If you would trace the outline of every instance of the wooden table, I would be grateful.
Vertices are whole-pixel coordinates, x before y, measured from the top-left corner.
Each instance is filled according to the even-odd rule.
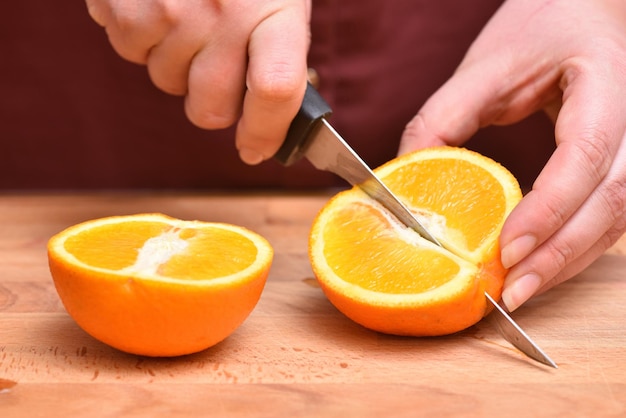
[[[181,416],[341,417],[550,416],[626,416],[626,243],[621,242],[579,276],[526,304],[513,317],[560,366],[555,370],[531,361],[512,348],[484,321],[459,334],[438,338],[404,338],[382,335],[362,328],[338,313],[315,285],[307,258],[307,236],[311,220],[329,196],[105,193],[101,194],[17,194],[0,196],[0,418],[45,416],[128,417]],[[154,359],[125,354],[102,344],[85,334],[67,315],[56,294],[48,270],[45,248],[48,237],[66,227],[90,218],[143,212],[162,212],[180,218],[222,221],[244,225],[266,236],[275,248],[275,259],[268,283],[257,308],[243,325],[225,341],[201,353],[178,358]]]

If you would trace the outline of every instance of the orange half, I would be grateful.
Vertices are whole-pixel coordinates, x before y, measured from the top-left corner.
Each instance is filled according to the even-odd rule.
[[[127,352],[151,356],[173,356],[197,352],[220,342],[234,331],[248,316],[258,302],[270,268],[273,254],[270,244],[261,236],[244,228],[229,224],[179,220],[159,214],[140,214],[97,219],[73,226],[52,237],[48,245],[49,265],[57,291],[68,312],[84,330],[100,341]]]
[[[418,151],[395,159],[375,170],[383,182],[422,220],[429,231],[444,245],[442,249],[403,225],[383,207],[356,187],[339,193],[328,202],[315,219],[311,232],[309,255],[316,277],[331,302],[348,317],[370,329],[392,334],[422,336],[442,335],[460,331],[478,322],[489,311],[484,292],[499,300],[506,271],[501,264],[498,240],[503,223],[522,195],[516,179],[503,166],[477,153],[462,148],[440,147]]]

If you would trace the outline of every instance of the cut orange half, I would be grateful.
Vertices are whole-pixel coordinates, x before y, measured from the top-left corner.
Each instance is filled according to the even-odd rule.
[[[391,334],[417,336],[432,336],[454,333],[475,324],[489,311],[484,291],[499,300],[506,271],[501,264],[498,238],[505,219],[522,197],[518,182],[508,170],[491,159],[463,148],[439,147],[417,151],[397,158],[374,170],[381,179],[424,224],[427,229],[443,244],[442,248],[426,240],[402,224],[384,208],[357,187],[339,193],[324,206],[314,221],[310,236],[309,255],[315,275],[328,298],[346,316],[370,329]]]
[[[150,356],[174,356],[201,351],[221,341],[233,332],[248,316],[258,302],[272,262],[273,250],[264,238],[245,228],[229,224],[179,220],[159,214],[141,214],[92,220],[70,227],[50,239],[48,246],[49,267],[58,293],[68,312],[83,329],[97,339],[123,351]]]

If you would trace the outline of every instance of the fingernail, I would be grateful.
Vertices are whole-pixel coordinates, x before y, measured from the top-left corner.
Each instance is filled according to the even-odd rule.
[[[514,240],[501,249],[501,261],[504,268],[510,268],[528,255],[535,248],[537,241],[536,237],[529,235],[524,235]]]
[[[239,151],[239,156],[241,160],[247,164],[252,165],[257,165],[264,161],[264,158],[262,154],[256,151],[249,148],[240,148]]]
[[[541,285],[542,282],[540,277],[534,273],[530,273],[523,276],[514,281],[511,285],[505,288],[502,293],[502,301],[510,312],[515,310],[534,295]]]

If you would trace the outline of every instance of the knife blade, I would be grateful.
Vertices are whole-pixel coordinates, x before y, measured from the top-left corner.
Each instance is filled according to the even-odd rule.
[[[420,235],[438,246],[443,247],[440,243],[402,202],[377,176],[326,120],[332,113],[331,108],[310,83],[308,83],[302,105],[298,113],[290,125],[286,138],[274,158],[287,167],[305,156],[315,168],[335,173],[352,185],[360,188],[372,198],[381,204],[405,225],[413,229]],[[499,306],[491,296],[485,292],[486,299],[495,306],[492,315],[496,317],[497,328],[504,338],[529,357],[542,363],[555,367],[556,365],[528,336],[515,322],[503,307]]]
[[[493,305],[494,309],[488,316],[491,322],[503,337],[506,340],[529,357],[543,364],[550,366],[554,368],[558,368],[557,364],[536,344],[510,316],[508,311],[505,306],[497,302],[485,291],[486,299]]]
[[[305,156],[317,169],[335,173],[352,185],[360,187],[363,191],[386,208],[405,225],[413,229],[420,235],[439,246],[439,242],[392,192],[378,178],[368,166],[325,119],[332,113],[330,107],[314,88],[311,84],[307,84],[307,88],[301,108],[290,127],[285,141],[275,156],[278,161],[288,166]]]

